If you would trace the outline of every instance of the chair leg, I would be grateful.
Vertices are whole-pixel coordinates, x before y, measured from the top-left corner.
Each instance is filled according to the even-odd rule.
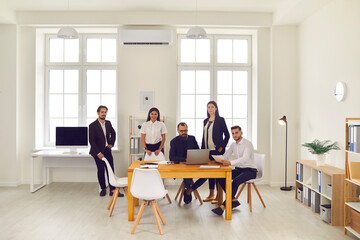
[[[128,197],[128,189],[127,188],[123,188],[124,193],[126,197],[127,199]]]
[[[177,193],[175,197],[175,201],[177,201],[177,198],[181,192],[184,187],[185,189],[184,181],[183,181],[179,188]]]
[[[113,196],[111,198],[109,203],[107,207],[107,210],[109,210],[112,203],[116,195],[114,193]],[[114,189],[113,192],[115,191]]]
[[[265,208],[266,208],[265,204],[255,184],[256,183],[252,183],[252,184],[258,195],[258,196],[262,203],[264,207]]]
[[[166,197],[170,205],[172,202],[168,194],[166,194]]]
[[[246,183],[244,183],[241,188],[237,195],[236,195],[235,199],[238,200],[239,197],[246,185]]]
[[[163,233],[159,219],[159,218],[154,202],[156,200],[152,200],[151,203],[152,208],[156,221],[160,234],[162,235]]]
[[[194,193],[195,199],[198,199],[198,195],[194,192],[197,190],[193,191]],[[191,183],[191,187],[194,183],[194,182],[192,179]],[[201,202],[201,204],[202,204],[202,203]]]
[[[197,190],[194,190],[193,192],[196,198],[196,200],[197,198],[202,206],[203,202]]]
[[[247,191],[247,203],[249,203],[249,186],[250,185],[246,184],[248,188]]]
[[[154,203],[157,211],[164,226],[165,225],[166,225],[165,219],[164,218],[162,214],[156,201],[154,199]]]
[[[113,216],[112,215],[113,210],[118,197],[119,192],[119,188],[115,188],[117,189],[113,192],[113,196],[115,196],[110,209],[109,213],[109,217]]]
[[[251,184],[248,184],[248,188],[249,200],[250,212],[252,212],[252,206],[251,191]]]
[[[148,201],[144,200],[143,201],[141,205],[140,209],[135,221],[132,229],[131,234],[134,234],[136,228],[141,218],[146,205]]]
[[[184,195],[185,189],[185,187],[184,187],[181,192],[180,195],[179,202],[178,203],[179,208],[180,206]]]

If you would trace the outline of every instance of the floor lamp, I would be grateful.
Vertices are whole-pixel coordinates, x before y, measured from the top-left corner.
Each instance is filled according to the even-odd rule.
[[[280,188],[282,191],[288,191],[292,190],[292,186],[287,186],[287,132],[288,124],[286,116],[284,116],[280,119],[279,119],[278,123],[282,126],[286,125],[286,135],[285,152],[285,186]]]

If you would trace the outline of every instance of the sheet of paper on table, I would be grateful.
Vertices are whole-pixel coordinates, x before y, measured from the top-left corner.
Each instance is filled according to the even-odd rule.
[[[212,156],[216,162],[222,163],[223,162],[221,161],[226,159],[221,155],[212,155]]]

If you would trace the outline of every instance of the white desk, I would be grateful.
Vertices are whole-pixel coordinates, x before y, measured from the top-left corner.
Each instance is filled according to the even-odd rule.
[[[93,157],[86,152],[82,151],[71,153],[65,151],[51,150],[47,150],[45,151],[40,151],[36,152],[31,155],[30,174],[31,179],[30,186],[30,192],[34,192],[40,189],[49,183],[49,168],[54,168],[59,167],[63,168],[69,167],[74,168],[97,168]],[[34,160],[43,158],[42,171],[42,184],[34,189]]]

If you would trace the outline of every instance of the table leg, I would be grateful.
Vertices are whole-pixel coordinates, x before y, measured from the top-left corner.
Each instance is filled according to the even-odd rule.
[[[131,193],[131,185],[132,177],[133,173],[132,172],[128,172],[128,221],[134,221],[134,198]]]
[[[232,218],[232,212],[231,208],[232,200],[232,172],[226,172],[226,207],[226,220],[231,220]]]
[[[45,163],[46,159],[44,157],[43,159],[43,170],[42,168],[43,172],[43,185],[49,184],[47,181],[48,177],[47,179],[47,172],[48,168],[46,166],[46,161]]]
[[[35,158],[37,157],[33,157],[31,158],[30,169],[30,192],[33,193],[37,191],[46,185],[46,182],[44,182],[44,178],[42,184],[39,185],[39,186],[35,188],[34,185],[34,158]],[[42,169],[44,170],[44,168]],[[42,172],[44,173],[44,171]]]
[[[34,190],[34,157],[31,157],[30,170],[30,192],[32,192],[33,194]]]

